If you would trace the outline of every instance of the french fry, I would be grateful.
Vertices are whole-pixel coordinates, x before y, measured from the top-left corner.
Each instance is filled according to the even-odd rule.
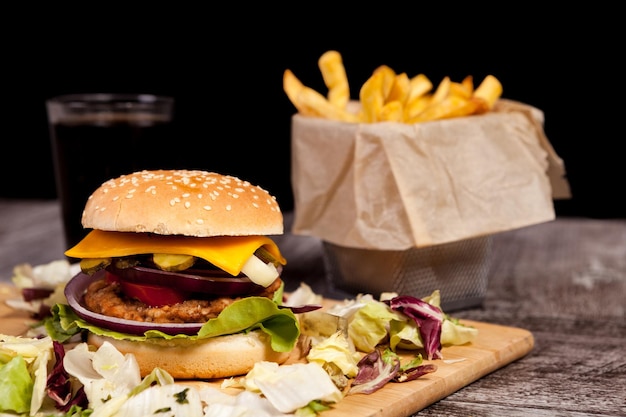
[[[404,120],[410,120],[416,116],[426,108],[430,101],[430,96],[427,94],[432,90],[433,84],[424,74],[418,74],[410,79],[410,89],[404,111]]]
[[[454,95],[462,97],[466,99],[471,99],[473,92],[473,84],[470,76],[468,81],[468,77],[464,78],[464,79],[461,83],[455,82],[451,82],[450,87],[450,95]]]
[[[410,91],[410,81],[406,73],[402,73],[396,75],[393,80],[391,87],[386,100],[388,102],[398,101],[403,104],[407,102]]]
[[[439,84],[436,89],[432,96],[430,101],[430,105],[434,105],[442,101],[449,96],[450,90],[451,81],[449,77],[445,76]]]
[[[433,86],[432,82],[423,74],[418,74],[410,79],[410,91],[408,99],[409,103],[423,96],[428,93],[432,90]]]
[[[328,89],[327,97],[330,103],[341,109],[345,109],[349,101],[350,97],[349,85],[341,55],[336,51],[330,50],[323,54],[318,61],[318,65],[325,83]]]
[[[332,104],[322,95],[316,91],[306,86],[299,92],[297,100],[303,108],[305,108],[308,114],[314,113],[319,116],[332,120],[351,122],[358,122],[358,117],[343,109],[338,108]]]
[[[414,119],[414,118],[428,107],[430,102],[430,95],[422,95],[417,97],[411,101],[405,106],[404,113],[404,120],[407,121]]]
[[[383,86],[385,78],[385,71],[375,71],[365,82],[361,88],[359,95],[362,107],[362,116],[361,121],[368,123],[372,123],[378,121],[378,116],[384,104],[384,91]]]
[[[459,96],[451,95],[436,103],[428,107],[422,112],[410,120],[408,120],[408,123],[417,123],[438,120],[455,117],[466,116],[474,113],[476,106],[476,101],[465,99]]]
[[[309,116],[322,117],[334,120],[354,122],[358,121],[357,116],[333,105],[323,96],[314,90],[302,84],[296,76],[289,70],[285,70],[283,77],[283,88],[291,102],[295,106],[299,113]]]
[[[299,93],[304,87],[304,86],[291,70],[288,69],[284,71],[283,78],[283,89],[291,102],[296,108],[298,112],[306,114],[305,112],[307,111],[298,100]]]
[[[404,118],[403,106],[400,101],[394,100],[396,101],[390,101],[384,104],[379,113],[378,118],[379,121],[389,121],[402,122]]]
[[[461,84],[466,87],[466,89],[472,93],[474,92],[473,76],[469,75],[462,80]]]
[[[452,81],[449,76],[444,77],[433,92],[433,84],[428,77],[420,73],[411,78],[405,73],[397,73],[388,65],[381,65],[375,69],[359,90],[359,101],[350,101],[350,91],[347,76],[341,55],[337,51],[331,50],[323,54],[317,62],[329,92],[325,96],[302,84],[290,70],[286,70],[283,77],[283,89],[300,114],[350,122],[372,123],[386,121],[392,121],[404,123],[414,123],[480,114],[490,111],[502,94],[502,85],[496,77],[488,75],[477,88],[474,88],[473,77],[469,74],[460,82]]]
[[[396,75],[395,71],[386,65],[382,65],[374,70],[373,75],[378,73],[382,73],[382,82],[381,86],[383,94],[384,101],[388,101],[388,97],[395,79]]]
[[[487,75],[473,93],[472,97],[485,102],[487,106],[487,110],[492,109],[495,103],[502,94],[503,88],[500,82],[497,78],[492,75]]]

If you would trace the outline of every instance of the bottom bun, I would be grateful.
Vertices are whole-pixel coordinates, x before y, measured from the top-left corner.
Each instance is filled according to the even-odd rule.
[[[89,334],[88,343],[97,347],[108,341],[124,354],[130,353],[134,355],[139,365],[141,377],[150,374],[154,368],[158,367],[165,370],[173,377],[177,379],[199,379],[222,378],[246,374],[252,369],[255,363],[262,361],[268,361],[282,364],[290,357],[290,352],[276,352],[270,348],[270,336],[259,330],[244,334],[235,334],[200,340],[178,339],[149,339],[143,342],[116,339],[104,336]]]

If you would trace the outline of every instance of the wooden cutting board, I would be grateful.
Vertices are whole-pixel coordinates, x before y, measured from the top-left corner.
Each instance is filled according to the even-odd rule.
[[[404,383],[389,383],[382,389],[370,395],[360,394],[347,396],[330,411],[322,413],[322,417],[406,417],[449,395],[476,380],[528,354],[533,349],[534,341],[532,333],[523,329],[466,320],[462,323],[478,328],[478,337],[471,343],[461,346],[444,347],[442,351],[444,359],[431,362],[437,365],[437,371],[416,380]],[[0,333],[18,335],[24,333],[30,321],[25,313],[9,308],[3,300],[19,297],[18,291],[12,286],[0,283]],[[200,385],[206,382],[198,382],[193,385]],[[210,384],[220,386],[215,381]]]

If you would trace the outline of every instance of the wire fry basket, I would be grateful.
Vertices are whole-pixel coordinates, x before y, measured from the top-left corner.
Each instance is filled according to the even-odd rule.
[[[351,294],[370,293],[377,297],[383,292],[395,292],[401,295],[409,295],[421,298],[429,295],[435,290],[440,290],[442,307],[445,312],[480,306],[486,294],[491,258],[492,236],[486,236],[422,248],[414,248],[398,251],[350,248],[323,241],[323,256],[327,282],[331,289]]]

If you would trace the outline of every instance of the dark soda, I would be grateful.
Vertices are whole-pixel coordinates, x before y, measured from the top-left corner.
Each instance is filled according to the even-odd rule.
[[[82,212],[89,196],[106,180],[144,169],[163,169],[178,168],[176,143],[173,133],[173,126],[168,116],[143,113],[123,113],[116,115],[98,116],[81,115],[71,120],[61,121],[51,124],[51,136],[54,155],[57,192],[61,204],[66,244],[68,248],[79,242],[90,231],[84,229],[81,222]]]

